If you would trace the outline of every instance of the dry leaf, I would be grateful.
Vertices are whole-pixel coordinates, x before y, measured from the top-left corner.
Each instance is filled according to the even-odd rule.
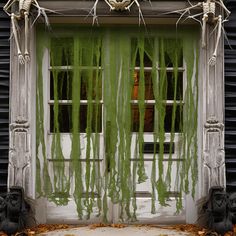
[[[233,232],[227,232],[223,235],[226,236],[233,236]]]
[[[1,231],[0,234],[0,236],[8,236],[8,235]]]
[[[111,227],[116,228],[123,228],[128,227],[126,225],[122,224],[111,224]]]
[[[198,231],[198,235],[203,235],[207,232],[204,230],[200,231]]]
[[[99,223],[97,224],[93,224],[89,226],[89,229],[94,229],[104,227],[108,227],[109,225],[103,223]]]
[[[234,225],[233,228],[233,232],[236,233],[236,225]]]

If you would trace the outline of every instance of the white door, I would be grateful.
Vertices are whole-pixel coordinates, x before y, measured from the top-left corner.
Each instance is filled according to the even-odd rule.
[[[77,32],[58,30],[57,35],[53,35],[51,39],[42,34],[46,39],[41,41],[38,51],[42,52],[42,45],[47,44],[41,56],[42,64],[38,66],[41,73],[38,80],[38,125],[41,119],[41,135],[38,142],[38,175],[41,180],[40,189],[46,189],[47,205],[46,213],[48,222],[61,222],[78,223],[78,214],[83,222],[99,222],[104,220],[104,211],[109,222],[118,222],[121,216],[126,222],[136,220],[140,223],[160,223],[185,222],[185,196],[182,191],[177,191],[182,187],[178,177],[178,173],[183,174],[180,170],[184,164],[181,155],[183,140],[181,133],[183,129],[184,99],[186,86],[186,67],[184,59],[184,46],[179,46],[175,63],[168,52],[171,45],[176,44],[176,36],[168,35],[165,39],[165,33],[139,34],[136,30],[124,29],[119,28],[119,32],[108,29],[96,33],[91,37],[91,29],[84,29]],[[183,208],[176,214],[176,205],[183,203]],[[162,182],[168,182],[168,186],[163,193],[159,192],[166,185]],[[127,123],[129,125],[130,137],[127,131]],[[177,40],[182,45],[183,38]],[[79,159],[72,159],[77,155]],[[79,78],[77,83],[74,78]]]

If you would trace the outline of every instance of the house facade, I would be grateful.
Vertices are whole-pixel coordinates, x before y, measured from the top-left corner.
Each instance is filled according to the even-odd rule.
[[[129,10],[110,11],[109,2],[69,1],[46,1],[40,0],[39,4],[48,16],[43,19],[50,22],[50,28],[45,27],[45,23],[39,19],[35,24],[34,19],[38,12],[32,5],[28,41],[25,37],[26,20],[19,23],[18,39],[19,47],[14,34],[11,39],[10,60],[10,126],[8,180],[8,186],[22,186],[35,211],[35,216],[38,222],[57,222],[78,223],[107,221],[116,223],[121,219],[127,222],[150,223],[193,223],[197,221],[200,209],[211,186],[227,186],[231,179],[224,165],[233,159],[225,154],[224,135],[225,130],[224,119],[225,107],[224,76],[224,47],[220,17],[222,8],[216,9],[215,14],[217,21],[205,22],[184,15],[192,9],[188,2],[170,1],[134,2]],[[191,16],[202,16],[202,2],[190,12]],[[22,64],[19,58],[19,48],[26,52],[27,46],[30,60],[25,57]]]

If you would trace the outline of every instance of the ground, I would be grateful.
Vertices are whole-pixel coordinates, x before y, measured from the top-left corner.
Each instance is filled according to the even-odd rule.
[[[217,236],[217,234],[196,225],[190,225],[192,224],[184,225],[158,226],[152,225],[136,225],[114,224],[107,225],[103,224],[95,224],[86,226],[56,225],[48,224],[46,225],[39,225],[35,227],[27,229],[22,232],[16,233],[15,236],[32,236],[36,235],[43,236],[122,236],[183,236]],[[0,232],[0,236],[6,236],[6,234]],[[233,233],[226,236],[233,236]]]

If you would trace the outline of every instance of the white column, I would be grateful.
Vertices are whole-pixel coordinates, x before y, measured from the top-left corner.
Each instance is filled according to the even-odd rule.
[[[17,52],[14,39],[11,40],[11,64],[10,87],[10,138],[9,161],[9,165],[8,186],[20,186],[24,188],[26,196],[30,198],[34,198],[35,192],[35,184],[34,179],[35,167],[34,154],[35,146],[33,142],[35,133],[35,95],[36,97],[35,88],[35,79],[36,73],[35,69],[34,34],[34,30],[31,30],[30,35],[30,44],[29,46],[31,61],[23,65],[19,64]],[[24,31],[23,25],[19,31],[21,40],[20,43],[22,51],[24,52],[24,36],[23,38]]]
[[[202,106],[202,110],[200,114],[202,115],[202,158],[200,168],[199,168],[201,176],[200,193],[201,197],[206,197],[211,186],[225,186],[225,164],[224,141],[224,124],[223,126],[224,118],[224,58],[223,41],[222,36],[219,45],[216,65],[210,66],[208,62],[213,53],[217,34],[217,29],[212,33],[215,26],[207,24],[207,43],[206,47],[202,52],[203,60],[200,60],[200,63],[203,63],[202,68],[203,76],[199,75],[199,80],[201,80],[201,87],[199,92],[199,96],[202,97],[198,106]]]

